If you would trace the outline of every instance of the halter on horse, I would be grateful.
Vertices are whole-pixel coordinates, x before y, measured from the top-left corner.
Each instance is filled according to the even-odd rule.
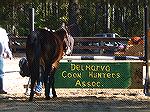
[[[54,86],[54,74],[56,69],[59,64],[60,58],[61,60],[63,56],[65,51],[66,51],[66,44],[64,40],[68,40],[67,33],[67,32],[63,27],[55,32],[48,31],[44,29],[37,29],[28,37],[26,45],[26,54],[28,62],[30,77],[31,75],[31,89],[29,101],[31,101],[33,100],[34,92],[34,86],[36,82],[40,81],[39,76],[40,65],[42,64],[44,67],[44,74],[43,74],[45,89],[45,95],[46,99],[50,99],[49,94],[51,85],[52,87],[52,91],[53,97],[57,97],[56,92]]]

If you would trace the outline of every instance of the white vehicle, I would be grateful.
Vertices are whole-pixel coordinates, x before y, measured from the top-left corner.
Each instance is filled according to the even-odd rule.
[[[120,38],[120,35],[116,33],[99,33],[101,34],[96,34],[95,37],[100,37],[105,38],[103,37],[110,38]],[[104,42],[104,45],[109,46],[117,46],[121,45],[121,42]]]
[[[120,38],[120,35],[116,33],[98,33],[100,34],[95,34],[96,37],[109,37],[112,38],[110,37],[115,38]]]

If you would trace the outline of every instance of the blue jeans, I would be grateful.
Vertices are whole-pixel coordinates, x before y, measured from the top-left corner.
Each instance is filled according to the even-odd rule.
[[[3,77],[4,73],[3,69],[4,65],[4,60],[1,56],[0,59],[0,90],[3,90]]]
[[[40,68],[40,78],[39,76],[40,79],[37,83],[35,87],[35,92],[40,93],[41,95],[42,91],[42,88],[44,77],[43,78],[44,72],[44,71],[41,65]],[[52,96],[51,91],[49,95],[50,96]]]
[[[42,94],[42,89],[43,81],[39,81],[36,85],[35,88],[35,92]],[[52,95],[51,91],[49,94],[50,98]]]
[[[40,83],[39,81],[35,87],[35,91],[39,93],[42,93],[42,84],[43,84],[41,80]]]

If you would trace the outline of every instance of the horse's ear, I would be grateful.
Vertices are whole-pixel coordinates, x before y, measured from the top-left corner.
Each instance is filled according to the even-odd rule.
[[[63,22],[61,26],[61,28],[66,29],[66,26],[64,22]]]
[[[61,29],[64,29],[67,33],[68,29],[65,23],[63,22],[61,26]]]

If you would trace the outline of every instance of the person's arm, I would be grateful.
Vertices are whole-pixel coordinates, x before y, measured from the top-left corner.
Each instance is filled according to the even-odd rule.
[[[9,42],[8,44],[9,40],[7,34],[7,32],[4,38],[4,58],[8,58],[12,59],[12,51],[11,53],[9,46]]]

